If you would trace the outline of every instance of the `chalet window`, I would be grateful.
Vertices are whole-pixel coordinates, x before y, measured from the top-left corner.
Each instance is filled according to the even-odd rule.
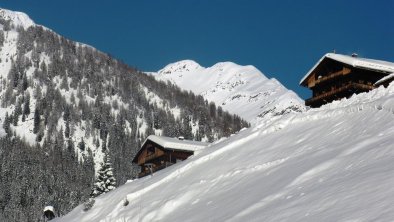
[[[147,154],[150,155],[154,154],[155,152],[155,147],[151,146],[147,148]]]

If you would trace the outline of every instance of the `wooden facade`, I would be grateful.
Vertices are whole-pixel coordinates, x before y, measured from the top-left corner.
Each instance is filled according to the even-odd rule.
[[[378,70],[369,69],[364,67],[359,67],[348,64],[346,62],[338,61],[332,58],[327,57],[323,57],[319,62],[299,84],[312,90],[312,98],[305,100],[305,105],[312,107],[320,107],[320,106],[342,98],[348,98],[355,94],[372,90],[376,87],[376,82],[389,74],[389,72]],[[350,60],[354,58],[349,56]]]
[[[171,147],[171,142],[169,147],[161,142],[163,137],[159,139],[153,139],[155,138],[160,138],[156,136],[150,136],[144,143],[139,151],[134,158],[133,162],[141,167],[141,171],[137,177],[142,177],[172,165],[178,162],[186,159],[190,156],[194,154],[193,150],[188,149],[187,145],[185,140],[185,149],[179,148],[182,144],[183,140],[178,142],[176,147]],[[173,138],[165,138],[172,140],[178,140]],[[205,143],[200,143],[203,144],[205,147]],[[194,142],[193,140],[189,142]]]

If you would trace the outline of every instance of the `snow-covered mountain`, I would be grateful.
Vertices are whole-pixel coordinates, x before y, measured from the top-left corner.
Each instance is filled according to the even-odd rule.
[[[392,221],[394,217],[394,139],[394,83],[386,89],[380,88],[329,104],[317,109],[311,109],[302,113],[294,113],[277,118],[269,124],[258,124],[237,134],[210,146],[185,161],[155,173],[152,177],[146,177],[132,181],[112,191],[97,198],[93,207],[86,212],[81,205],[64,217],[55,222],[114,221],[278,221]]]
[[[21,26],[26,29],[31,26],[36,25],[33,20],[31,20],[29,16],[26,14],[22,12],[18,12],[12,11],[5,9],[1,9],[0,7],[0,18],[12,22],[14,26]]]
[[[0,82],[0,100],[2,104],[0,108],[0,138],[6,134],[2,126],[7,112],[10,115],[14,113],[17,101],[24,101],[25,94],[29,94],[29,104],[30,112],[25,121],[19,121],[11,127],[16,136],[23,138],[31,145],[35,145],[37,141],[33,128],[34,121],[33,117],[37,102],[37,87],[41,94],[46,95],[48,88],[45,84],[49,83],[54,90],[58,90],[60,94],[70,106],[78,106],[80,99],[75,99],[79,91],[82,98],[89,104],[94,103],[98,96],[96,92],[104,90],[93,89],[93,83],[99,79],[107,79],[103,83],[111,93],[105,93],[103,100],[104,104],[116,104],[116,108],[110,111],[115,118],[119,112],[118,108],[128,108],[128,101],[124,101],[122,96],[114,91],[119,91],[119,82],[115,87],[114,79],[109,79],[109,72],[117,72],[117,75],[132,75],[139,72],[136,69],[132,70],[124,64],[120,65],[130,70],[114,70],[113,66],[106,70],[91,70],[98,68],[93,66],[100,66],[93,63],[98,61],[107,55],[88,45],[68,40],[46,27],[36,24],[25,13],[12,11],[0,8]],[[149,104],[170,113],[174,119],[181,119],[180,113],[184,110],[180,107],[170,107],[166,97],[161,99],[162,95],[157,95],[152,87],[143,85],[147,81],[141,79],[144,83],[138,84],[133,89],[137,88]],[[94,139],[86,129],[87,127],[84,122],[81,126],[77,124],[73,126],[73,140],[75,148],[83,137],[90,148],[95,146]],[[141,116],[134,120],[138,123],[140,133],[144,135],[147,128],[153,124],[148,124],[148,120]],[[44,83],[37,79],[37,74],[41,72],[45,72],[41,77],[48,78],[49,81]],[[60,118],[56,130],[67,128]],[[25,78],[27,87],[22,91],[18,88]],[[155,133],[162,134],[162,128],[154,128]],[[133,131],[129,122],[125,130]],[[103,158],[98,149],[97,160]],[[128,81],[126,88],[131,88],[132,81]],[[196,124],[194,124],[193,134],[197,131]],[[114,61],[118,65],[120,64],[112,58],[104,58]],[[87,67],[71,67],[77,65],[82,66],[86,64]],[[79,61],[78,56],[85,57]],[[150,118],[153,114],[149,114],[146,118]],[[45,140],[47,129],[43,135]],[[91,57],[97,57],[95,62]],[[199,121],[195,118],[192,122]],[[93,76],[93,74],[105,76]],[[73,74],[78,75],[74,79]],[[40,146],[44,140],[40,140]],[[55,59],[57,64],[53,65]],[[130,71],[136,73],[126,73]],[[73,55],[66,54],[71,52]],[[15,85],[10,87],[11,83]]]
[[[204,68],[194,61],[190,60],[184,60],[167,65],[156,73],[151,73],[156,79],[164,81],[169,81],[177,85],[184,90],[190,90],[197,94],[202,95],[206,100],[214,102],[225,110],[238,115],[250,122],[255,122],[259,119],[269,118],[286,113],[304,111],[305,109],[303,100],[298,97],[295,93],[287,89],[279,82],[275,78],[269,79],[252,65],[243,66],[230,62],[221,62],[214,65],[212,67]]]
[[[42,214],[43,206],[52,205],[59,214],[64,214],[89,197],[95,179],[95,175],[104,159],[112,160],[113,173],[118,185],[123,184],[136,173],[131,161],[145,138],[153,134],[174,137],[183,136],[187,139],[213,141],[230,135],[250,125],[239,117],[207,105],[202,96],[197,96],[191,93],[183,92],[172,84],[165,84],[90,46],[72,41],[41,25],[37,25],[24,13],[0,9],[0,196],[0,221],[20,221],[37,220]]]

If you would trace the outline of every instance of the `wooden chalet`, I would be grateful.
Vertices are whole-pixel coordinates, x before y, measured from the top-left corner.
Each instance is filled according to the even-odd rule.
[[[326,53],[318,62],[304,77],[299,84],[312,90],[312,98],[307,99],[304,103],[308,106],[315,107],[319,107],[324,104],[343,98],[349,98],[354,94],[369,91],[381,85],[387,87],[392,80],[394,80],[394,63],[357,57],[356,53],[351,56],[331,53]]]
[[[195,151],[203,149],[209,144],[207,143],[195,141],[185,140],[181,137],[177,138],[173,138],[160,136],[151,135],[146,139],[141,148],[136,155],[133,160],[133,162],[141,167],[141,171],[138,177],[142,177],[150,174],[157,171],[165,168],[178,162],[186,159],[190,156],[194,154]]]
[[[44,221],[49,221],[55,218],[56,217],[55,215],[55,211],[53,206],[46,206],[43,211],[43,217]]]

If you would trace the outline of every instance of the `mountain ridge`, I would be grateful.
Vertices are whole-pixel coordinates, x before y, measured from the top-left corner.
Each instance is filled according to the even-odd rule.
[[[22,12],[13,11],[1,8],[0,9],[0,18],[4,20],[8,20],[13,22],[14,25],[19,26],[17,25],[21,26],[26,29],[31,26],[36,25],[34,21],[26,14]]]
[[[157,72],[153,72],[147,73],[162,81],[169,81],[177,85],[184,90],[190,90],[197,94],[201,95],[206,99],[215,103],[231,113],[236,114],[249,121],[255,123],[279,115],[291,112],[301,112],[306,110],[302,100],[292,91],[285,88],[280,82],[273,78],[269,79],[253,65],[242,66],[232,62],[219,62],[210,67],[203,67],[193,60],[183,60],[169,64]]]

